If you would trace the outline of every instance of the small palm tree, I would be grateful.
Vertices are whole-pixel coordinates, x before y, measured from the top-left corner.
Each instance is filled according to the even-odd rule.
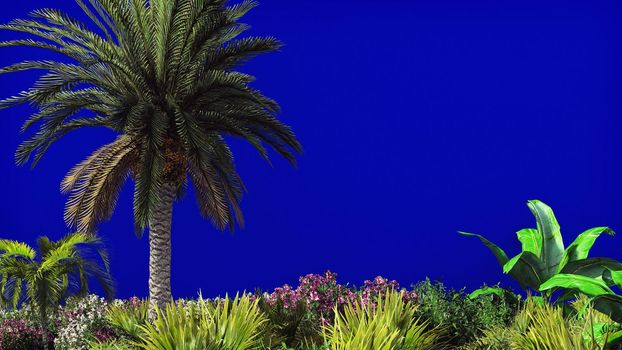
[[[20,145],[16,153],[17,164],[24,164],[32,157],[34,166],[54,142],[70,131],[87,126],[105,127],[119,134],[114,141],[101,147],[70,171],[62,183],[62,191],[70,193],[65,213],[66,224],[84,232],[93,232],[99,223],[111,217],[120,188],[129,177],[134,181],[134,221],[138,235],[149,228],[150,258],[149,292],[152,303],[163,308],[171,299],[170,270],[172,206],[190,180],[194,186],[200,211],[220,229],[234,228],[236,222],[243,224],[239,204],[244,188],[224,136],[238,137],[250,143],[268,161],[267,144],[292,163],[302,148],[292,131],[275,117],[279,110],[278,104],[250,86],[254,77],[234,70],[242,63],[260,53],[277,50],[282,44],[272,37],[237,37],[248,28],[237,21],[257,4],[250,0],[229,7],[226,0],[87,0],[75,0],[98,29],[94,32],[81,22],[58,10],[46,9],[31,12],[32,19],[14,20],[0,28],[30,34],[35,38],[1,42],[0,46],[23,46],[47,49],[67,57],[69,61],[26,61],[1,69],[0,73],[42,69],[46,73],[31,88],[0,103],[0,108],[29,103],[39,110],[24,123],[24,131],[38,124],[40,130]]]
[[[75,233],[55,242],[50,241],[47,237],[41,237],[37,240],[38,248],[38,256],[33,248],[24,243],[10,240],[0,240],[0,287],[3,305],[16,308],[21,301],[31,302],[38,312],[43,331],[44,343],[47,349],[48,310],[55,308],[70,295],[85,295],[89,289],[89,278],[95,278],[102,287],[107,297],[111,299],[114,291],[111,277],[109,272],[108,257],[100,240],[94,236],[81,233]]]

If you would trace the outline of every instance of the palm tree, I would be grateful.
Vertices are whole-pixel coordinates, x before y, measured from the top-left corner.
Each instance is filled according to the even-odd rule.
[[[28,301],[35,307],[38,313],[43,331],[43,342],[46,349],[49,341],[47,337],[48,321],[48,311],[55,308],[71,294],[84,295],[89,291],[89,278],[95,278],[102,287],[108,299],[112,298],[114,292],[112,280],[109,272],[108,257],[100,240],[92,235],[80,233],[68,235],[59,241],[53,242],[46,237],[41,237],[37,239],[38,255],[33,248],[24,243],[10,240],[0,240],[0,293],[3,305],[16,308],[21,301]],[[26,289],[24,294],[24,285]]]
[[[276,50],[282,45],[273,37],[237,37],[249,27],[237,21],[257,4],[251,0],[229,6],[226,0],[87,0],[75,0],[98,29],[94,30],[59,10],[45,9],[32,12],[31,19],[15,20],[0,28],[30,34],[35,38],[1,42],[0,46],[24,46],[46,49],[65,56],[69,61],[25,61],[1,69],[0,73],[42,69],[45,73],[31,88],[1,102],[0,108],[29,103],[38,109],[23,125],[24,131],[38,124],[38,131],[20,145],[16,153],[17,164],[24,164],[32,158],[34,167],[54,142],[70,131],[87,126],[99,126],[111,129],[119,135],[114,141],[101,147],[70,171],[61,184],[62,191],[70,193],[65,212],[65,220],[69,226],[85,232],[93,232],[99,223],[111,217],[120,188],[129,177],[134,180],[134,221],[138,236],[148,227],[150,248],[149,291],[152,304],[162,307],[171,299],[170,283],[171,225],[173,202],[180,197],[189,181],[193,183],[200,212],[210,219],[218,229],[234,228],[235,222],[244,225],[239,205],[244,188],[224,136],[238,137],[248,142],[268,161],[267,145],[292,163],[302,148],[290,128],[277,119],[279,105],[249,85],[255,79],[250,75],[234,71],[240,64],[258,54]]]

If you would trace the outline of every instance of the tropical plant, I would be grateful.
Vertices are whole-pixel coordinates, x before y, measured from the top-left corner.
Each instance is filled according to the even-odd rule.
[[[8,240],[0,240],[0,275],[2,279],[0,284],[3,300],[15,308],[21,300],[29,301],[38,312],[44,337],[46,337],[49,324],[48,319],[50,309],[54,310],[62,301],[72,294],[85,295],[89,289],[89,278],[97,279],[109,299],[114,291],[109,269],[107,254],[101,241],[96,236],[80,233],[73,233],[58,241],[54,242],[45,237],[38,238],[38,255],[32,247],[24,243]],[[44,338],[43,342],[47,349],[48,340]],[[24,285],[26,289],[24,294]]]
[[[539,200],[530,200],[527,205],[536,219],[537,228],[526,228],[517,232],[517,236],[522,245],[522,252],[510,259],[502,249],[480,235],[463,232],[458,233],[467,236],[473,236],[479,238],[483,244],[487,246],[496,257],[504,272],[510,275],[525,289],[529,288],[549,298],[554,290],[541,290],[540,285],[558,273],[583,275],[593,277],[600,276],[607,268],[622,269],[622,264],[613,259],[605,258],[588,258],[589,251],[597,238],[603,233],[614,235],[613,231],[607,227],[597,227],[589,229],[582,233],[565,250],[559,225],[551,208]]]
[[[350,303],[341,311],[335,309],[335,319],[332,325],[324,327],[324,336],[328,349],[335,350],[419,350],[438,349],[441,331],[437,328],[430,329],[427,322],[415,317],[416,305],[412,303],[404,303],[403,298],[403,292],[390,290],[383,296],[379,296],[375,304],[358,302]]]
[[[227,297],[213,301],[204,299],[200,296],[198,301],[185,307],[171,303],[163,310],[159,310],[158,315],[153,323],[147,323],[140,326],[139,341],[134,344],[145,350],[173,349],[184,350],[239,350],[254,349],[260,346],[261,342],[260,331],[266,319],[258,307],[258,300],[252,301],[248,295],[236,296],[233,300]]]
[[[244,187],[235,167],[232,154],[224,137],[230,135],[247,141],[268,161],[267,144],[293,164],[301,147],[291,129],[276,118],[279,106],[250,85],[254,77],[234,70],[242,63],[258,54],[277,50],[282,44],[273,37],[257,37],[237,38],[249,27],[237,21],[257,4],[249,0],[230,6],[223,0],[87,0],[75,0],[99,31],[92,31],[87,25],[59,10],[47,9],[33,11],[30,19],[17,19],[0,27],[7,30],[29,34],[32,38],[0,42],[3,47],[23,46],[45,49],[64,56],[70,61],[38,60],[25,61],[0,69],[0,73],[37,70],[46,72],[30,89],[0,102],[0,109],[28,103],[38,109],[23,125],[24,131],[38,125],[39,130],[20,145],[16,153],[17,164],[24,164],[32,158],[34,167],[54,142],[69,132],[87,126],[108,128],[119,135],[114,141],[101,147],[70,171],[61,184],[62,191],[70,193],[65,212],[65,223],[84,232],[93,232],[99,223],[111,218],[121,186],[129,177],[134,180],[134,219],[137,235],[149,228],[150,254],[149,296],[152,304],[164,308],[172,299],[170,288],[171,219],[173,202],[181,196],[189,178],[194,186],[200,211],[220,229],[243,223],[239,205]]]

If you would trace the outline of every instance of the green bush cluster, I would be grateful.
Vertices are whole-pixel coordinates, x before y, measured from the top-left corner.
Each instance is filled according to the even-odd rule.
[[[414,290],[419,296],[419,303],[416,314],[429,322],[433,327],[443,327],[446,341],[451,346],[457,347],[472,341],[482,334],[483,330],[499,326],[504,326],[510,323],[519,308],[519,298],[508,290],[504,293],[494,294],[487,294],[472,298],[462,290],[447,289],[441,282],[433,282],[427,279],[414,286]]]

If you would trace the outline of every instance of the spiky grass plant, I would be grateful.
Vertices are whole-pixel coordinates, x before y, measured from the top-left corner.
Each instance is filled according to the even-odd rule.
[[[193,183],[200,212],[221,229],[243,222],[239,204],[245,188],[239,175],[225,136],[237,137],[251,144],[268,161],[268,146],[293,163],[301,147],[291,129],[277,118],[279,105],[250,85],[255,77],[236,71],[241,64],[259,54],[277,50],[282,44],[273,37],[239,37],[249,26],[238,22],[257,2],[248,0],[230,6],[226,0],[75,0],[91,21],[91,27],[59,9],[44,9],[33,11],[30,18],[11,21],[0,28],[26,34],[31,37],[0,42],[0,47],[36,47],[64,56],[61,60],[28,60],[0,69],[0,74],[33,70],[45,72],[31,88],[0,102],[0,109],[27,103],[38,110],[24,123],[23,132],[35,127],[39,130],[23,142],[16,152],[16,163],[23,164],[33,158],[33,167],[54,143],[69,132],[86,127],[108,128],[117,135],[116,139],[98,149],[71,170],[61,184],[62,191],[69,194],[65,215],[66,224],[83,232],[94,232],[99,224],[112,216],[120,190],[128,179],[134,180],[134,218],[137,235],[149,228],[150,252],[149,294],[151,302],[163,309],[172,299],[170,285],[171,224],[173,203],[180,197],[189,181]]]
[[[88,345],[90,350],[136,350],[137,348],[130,343],[124,340],[111,340],[104,342],[92,342]]]
[[[415,316],[416,306],[411,303],[404,303],[402,293],[395,291],[389,290],[384,297],[379,297],[376,303],[365,304],[361,303],[350,303],[341,311],[335,309],[335,319],[332,325],[325,327],[324,332],[325,341],[329,349],[334,350],[429,350],[438,348],[441,333],[439,329],[429,329],[428,323],[419,319]]]
[[[140,330],[140,326],[146,324],[148,320],[148,303],[142,302],[137,305],[128,307],[129,306],[111,305],[107,307],[107,319],[110,324],[124,335],[135,340],[139,338]]]
[[[517,349],[532,350],[594,350],[599,348],[585,342],[582,334],[591,329],[586,327],[586,322],[581,322],[572,317],[565,317],[562,308],[545,303],[528,302],[526,309],[517,315],[517,331],[512,334],[513,347]]]
[[[214,301],[204,300],[201,296],[196,303],[192,303],[184,307],[174,304],[169,304],[165,310],[160,310],[154,322],[140,326],[139,340],[134,344],[143,350],[166,350],[170,349],[183,350],[242,350],[259,348],[261,342],[260,331],[266,319],[259,309],[256,300],[252,301],[248,294],[231,299],[227,297]]]

